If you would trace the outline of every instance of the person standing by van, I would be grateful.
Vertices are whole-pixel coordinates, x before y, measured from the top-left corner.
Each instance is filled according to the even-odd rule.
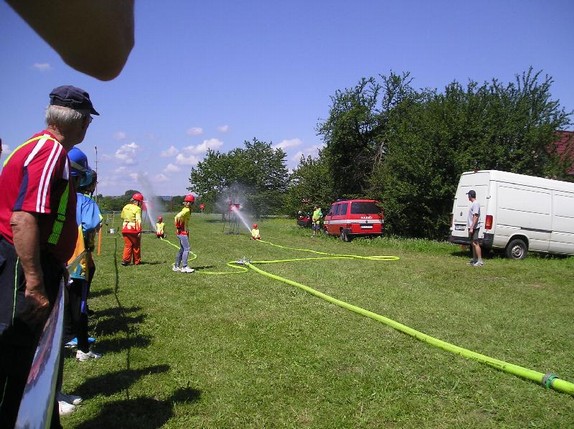
[[[470,190],[467,194],[468,198],[471,203],[469,209],[467,222],[470,241],[471,239],[472,258],[469,263],[471,266],[478,267],[485,265],[482,260],[481,250],[479,242],[480,218],[480,205],[476,198],[476,193],[474,190]]]

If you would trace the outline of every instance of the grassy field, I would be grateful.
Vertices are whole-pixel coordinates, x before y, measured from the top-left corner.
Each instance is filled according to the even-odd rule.
[[[574,383],[574,287],[572,280],[574,258],[550,258],[531,255],[524,261],[512,261],[493,255],[481,269],[467,266],[468,254],[456,246],[419,240],[375,239],[345,243],[330,237],[311,238],[311,231],[297,227],[294,220],[278,219],[258,221],[264,242],[251,241],[246,228],[238,234],[226,234],[219,217],[194,214],[192,220],[193,275],[171,272],[177,241],[172,233],[163,241],[145,233],[142,246],[144,265],[121,267],[122,235],[104,233],[90,300],[92,333],[97,339],[95,350],[104,354],[100,360],[79,363],[68,353],[65,360],[64,391],[84,396],[84,402],[75,413],[61,420],[65,428],[569,428],[574,427],[574,402],[571,396],[440,349],[395,330],[385,324],[337,306],[306,291],[249,269],[237,270],[227,264],[246,257],[258,269],[304,285],[336,299],[399,322],[418,331],[487,356],[543,373],[550,372]],[[342,255],[371,256],[396,256],[399,260],[374,260],[362,258],[324,258],[303,249]]]

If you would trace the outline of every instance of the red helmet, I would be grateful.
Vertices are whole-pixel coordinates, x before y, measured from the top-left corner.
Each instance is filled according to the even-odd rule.
[[[257,227],[258,229],[258,225],[255,223],[251,226],[256,229]]]
[[[157,220],[160,222],[163,221],[163,217],[162,216],[158,216]]]
[[[133,193],[132,199],[138,201],[143,202],[144,198],[142,194],[140,193],[135,193],[134,195]]]
[[[185,196],[184,201],[185,202],[187,202],[194,203],[195,199],[195,197],[193,195],[189,194]]]

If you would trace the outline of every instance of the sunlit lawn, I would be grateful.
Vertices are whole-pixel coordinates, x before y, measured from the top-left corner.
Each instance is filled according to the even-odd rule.
[[[105,354],[100,360],[80,363],[66,356],[64,381],[65,391],[83,396],[85,401],[73,415],[63,418],[63,427],[92,428],[456,428],[574,428],[574,402],[570,396],[434,347],[369,318],[327,302],[299,288],[247,269],[245,273],[226,264],[244,258],[257,268],[311,288],[336,299],[383,316],[444,341],[542,373],[550,371],[574,382],[573,278],[574,258],[530,257],[523,261],[510,261],[493,255],[482,269],[466,266],[468,256],[455,246],[418,240],[379,239],[344,242],[328,237],[311,238],[311,231],[297,227],[293,219],[258,220],[263,240],[274,244],[252,241],[242,226],[237,234],[228,234],[218,216],[193,214],[191,246],[197,257],[189,262],[197,273],[185,274],[171,272],[177,241],[172,234],[163,242],[150,233],[143,236],[143,266],[122,267],[119,263],[123,243],[121,235],[104,233],[90,302],[95,314],[91,317],[92,332],[97,338],[96,350]],[[400,257],[392,262],[360,259],[292,259],[322,257],[301,249],[356,256],[390,255]],[[282,261],[266,265],[261,261]]]

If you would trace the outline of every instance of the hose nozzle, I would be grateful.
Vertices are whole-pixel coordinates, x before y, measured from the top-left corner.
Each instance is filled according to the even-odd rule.
[[[251,262],[250,261],[250,260],[245,257],[244,257],[239,260],[235,262],[240,265],[244,265]]]

